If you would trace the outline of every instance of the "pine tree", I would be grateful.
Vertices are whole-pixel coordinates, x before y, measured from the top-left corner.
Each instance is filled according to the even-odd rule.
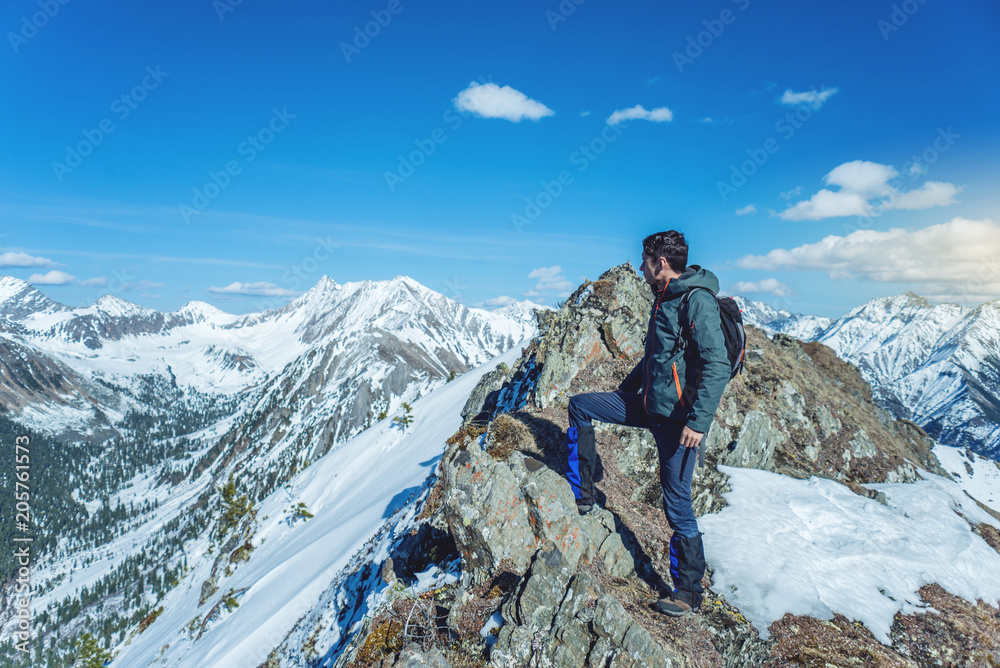
[[[398,416],[393,419],[393,421],[398,423],[402,426],[404,430],[413,422],[412,407],[409,403],[403,401],[402,406],[405,412],[403,416]]]
[[[227,482],[228,483],[219,489],[222,498],[223,506],[223,511],[219,528],[219,537],[220,539],[232,528],[236,526],[239,521],[250,509],[250,505],[247,495],[243,495],[236,499],[236,487],[232,472]]]
[[[76,660],[74,664],[74,668],[101,668],[107,660],[111,658],[110,652],[104,649],[99,646],[96,639],[90,634],[85,632],[77,641],[77,645],[79,649]]]

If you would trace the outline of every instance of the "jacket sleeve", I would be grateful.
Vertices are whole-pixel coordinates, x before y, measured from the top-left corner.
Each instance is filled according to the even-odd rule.
[[[644,359],[643,357],[635,367],[620,384],[618,389],[624,392],[632,393],[636,393],[640,390],[642,381],[642,370]]]
[[[701,294],[704,290],[697,290],[689,297],[688,308],[688,325],[691,329],[689,339],[695,348],[697,359],[692,361],[700,370],[700,379],[694,401],[686,421],[688,427],[700,433],[706,433],[710,427],[724,390],[731,376],[731,369],[721,324],[720,309],[714,297],[709,294]]]

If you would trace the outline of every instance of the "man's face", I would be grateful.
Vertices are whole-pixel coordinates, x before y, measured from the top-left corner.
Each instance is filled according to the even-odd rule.
[[[655,276],[657,272],[656,264],[651,256],[644,250],[642,254],[642,262],[641,266],[644,279],[650,285],[654,285],[658,282]]]

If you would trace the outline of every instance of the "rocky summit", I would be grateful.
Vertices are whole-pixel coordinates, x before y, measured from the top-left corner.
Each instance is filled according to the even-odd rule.
[[[334,664],[341,668],[404,666],[701,667],[769,666],[948,667],[1000,665],[1000,610],[979,600],[975,605],[931,583],[918,590],[931,611],[895,615],[887,646],[864,626],[836,614],[830,619],[788,614],[772,624],[765,638],[723,594],[711,591],[712,569],[705,576],[706,597],[699,614],[674,619],[656,613],[650,605],[669,590],[669,529],[660,503],[656,449],[649,431],[597,423],[599,506],[579,517],[565,476],[567,402],[576,393],[613,390],[642,355],[651,291],[627,263],[581,285],[557,311],[538,312],[540,334],[513,365],[484,376],[463,410],[464,426],[448,441],[435,482],[420,512],[428,542],[409,548],[457,556],[462,567],[458,582],[413,597],[401,589],[369,616]],[[725,508],[730,479],[720,467],[755,468],[802,480],[814,476],[841,483],[855,493],[885,503],[884,497],[861,484],[920,480],[920,469],[948,477],[932,452],[933,441],[914,423],[895,419],[873,402],[871,389],[857,370],[820,343],[804,343],[778,332],[773,338],[750,326],[745,372],[729,383],[706,441],[706,466],[696,468],[692,491],[697,516]],[[984,524],[969,526],[996,550],[1000,550],[996,529]]]

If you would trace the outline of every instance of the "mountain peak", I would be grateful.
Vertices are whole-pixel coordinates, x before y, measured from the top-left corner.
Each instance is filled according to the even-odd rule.
[[[121,299],[115,296],[108,294],[101,296],[95,303],[93,308],[102,313],[115,317],[125,317],[141,313],[146,313],[151,311],[151,309]]]
[[[331,278],[324,274],[319,280],[313,289],[318,289],[323,291],[330,290],[337,290],[341,288],[341,285]]]
[[[409,285],[414,287],[427,288],[417,281],[411,277],[401,274],[399,274],[393,277],[390,282],[401,282]]]
[[[19,291],[33,286],[23,280],[9,275],[0,277],[0,294],[8,291],[15,290]]]
[[[0,310],[8,319],[17,320],[41,313],[68,310],[68,307],[53,301],[28,282],[12,276],[2,276],[0,280]]]
[[[900,298],[906,298],[907,303],[911,305],[926,308],[932,308],[931,302],[926,298],[911,291],[907,291],[898,297]]]
[[[32,285],[20,279],[10,276],[0,277],[0,305],[28,291],[37,291]]]
[[[180,316],[185,317],[192,322],[211,322],[217,324],[233,322],[239,317],[224,311],[206,302],[198,300],[192,300],[176,311],[175,313]]]

